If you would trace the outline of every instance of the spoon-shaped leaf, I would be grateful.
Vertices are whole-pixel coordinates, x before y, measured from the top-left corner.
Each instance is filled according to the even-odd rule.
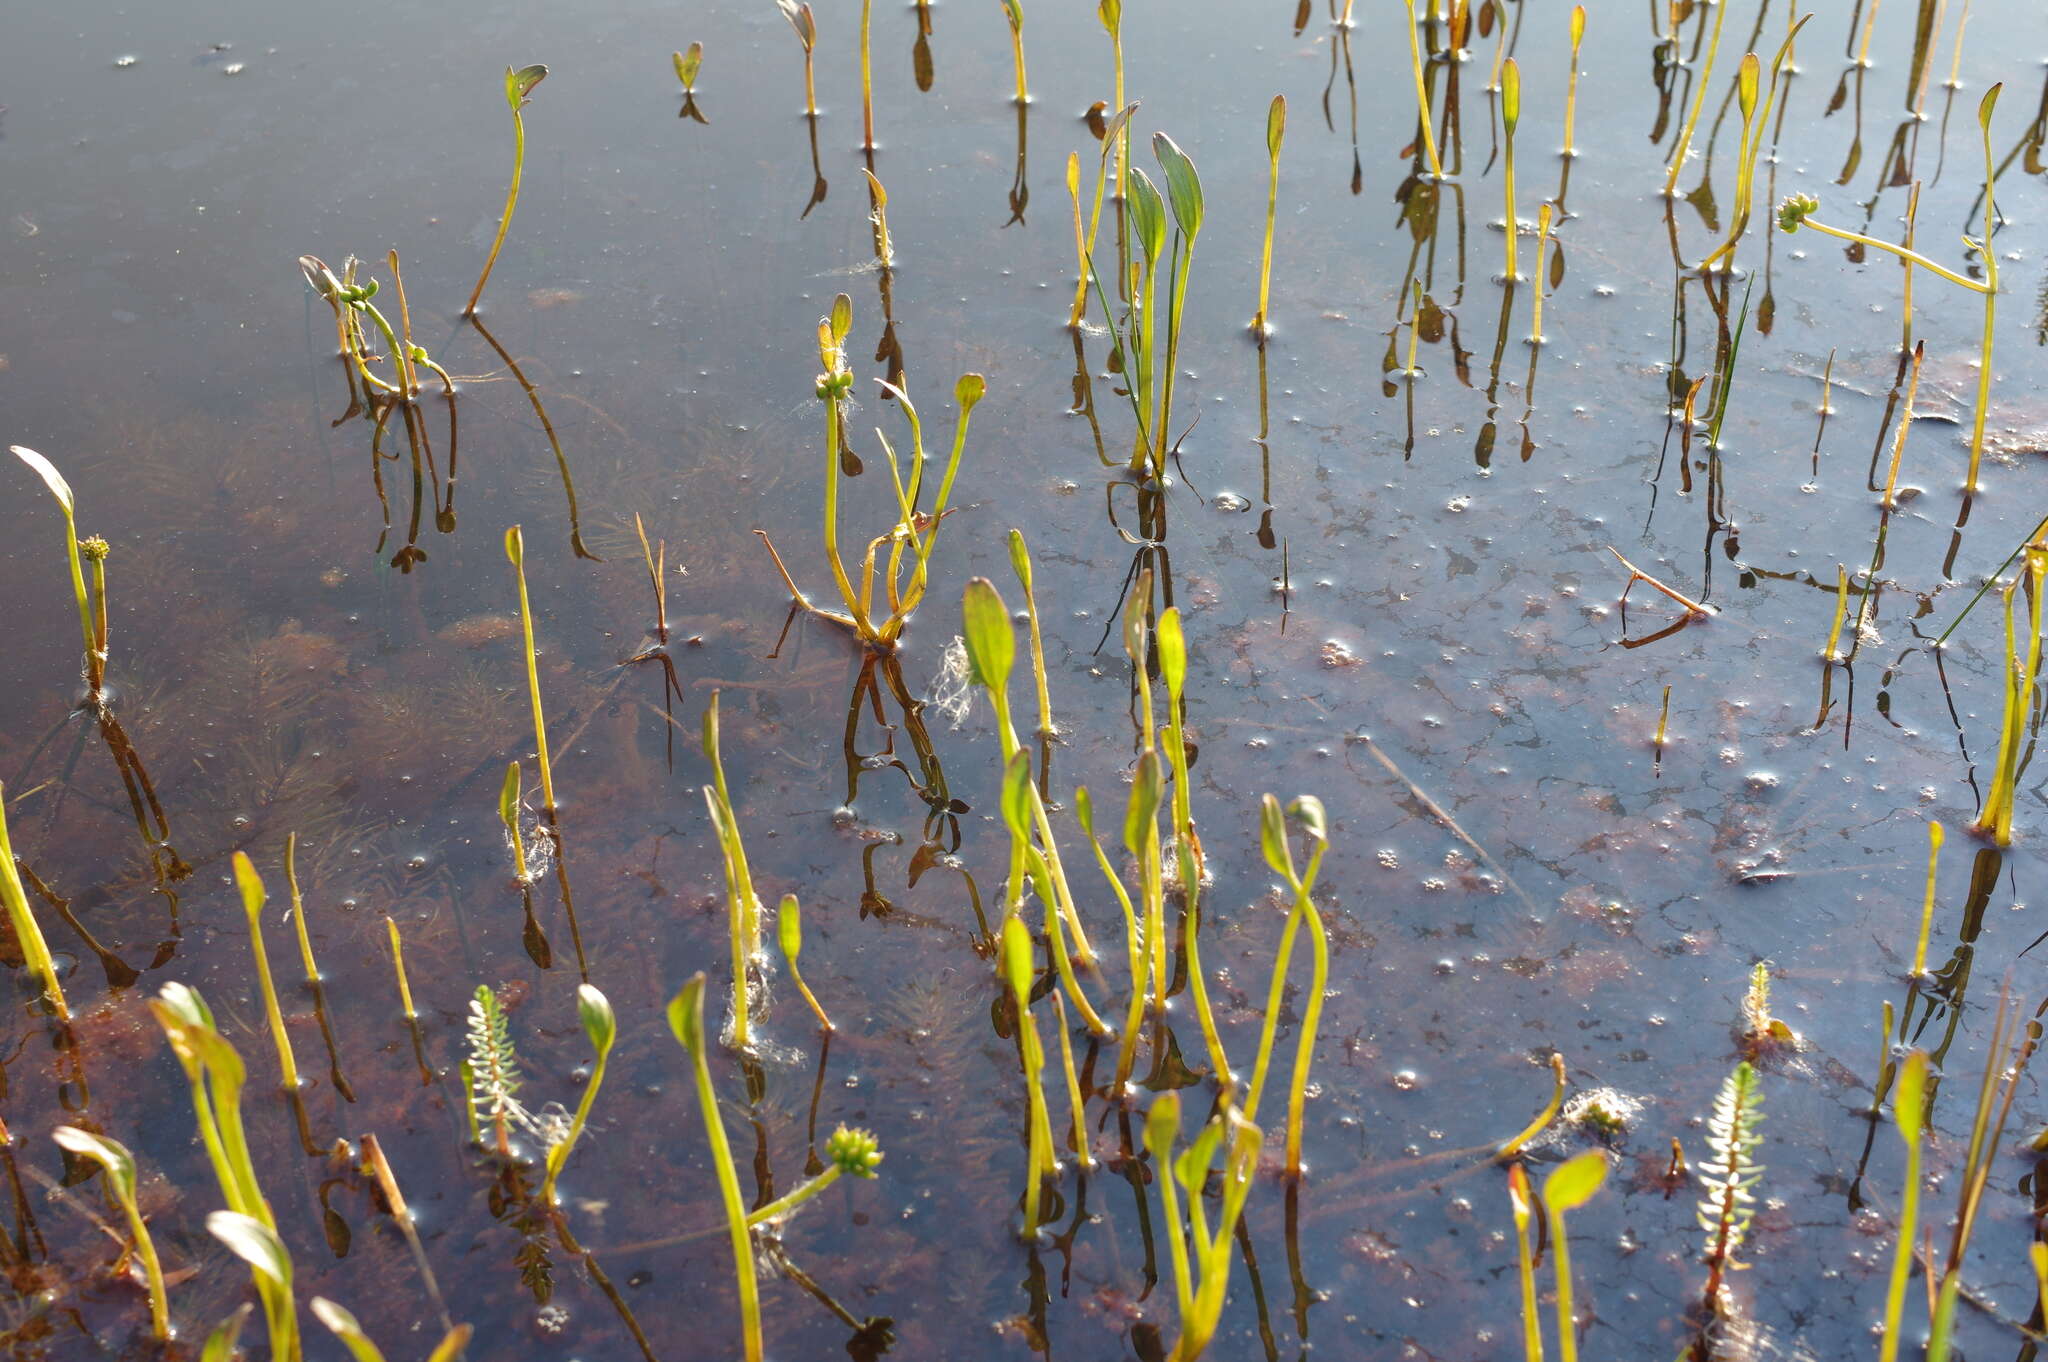
[[[356,1317],[349,1311],[335,1302],[326,1298],[315,1296],[309,1302],[313,1315],[342,1341],[356,1362],[385,1362],[384,1355],[366,1335]]]
[[[1545,1202],[1555,1214],[1563,1214],[1584,1205],[1600,1188],[1608,1171],[1608,1156],[1605,1150],[1593,1149],[1579,1154],[1551,1171],[1544,1180],[1542,1194]]]
[[[136,1195],[137,1171],[135,1161],[129,1150],[117,1141],[66,1124],[52,1130],[52,1137],[64,1150],[98,1164],[105,1172],[119,1199],[131,1203]]]
[[[616,1039],[617,1025],[615,1013],[606,996],[595,987],[585,983],[578,987],[578,1014],[580,1023],[595,1052],[602,1056],[612,1047]]]
[[[1133,229],[1148,268],[1156,266],[1164,250],[1166,235],[1164,203],[1156,186],[1141,168],[1131,167],[1128,188]]]
[[[206,1226],[210,1232],[255,1271],[280,1288],[289,1288],[292,1276],[292,1265],[288,1254],[275,1232],[251,1216],[227,1210],[217,1210],[207,1215]]]
[[[1175,219],[1183,234],[1191,241],[1199,232],[1204,218],[1204,198],[1200,180],[1193,162],[1166,133],[1160,132],[1154,135],[1153,148],[1167,180],[1167,189]]]
[[[976,577],[969,582],[963,598],[964,641],[975,682],[993,690],[1004,688],[1015,660],[1015,640],[1013,627],[1005,604],[993,584],[986,578]]]

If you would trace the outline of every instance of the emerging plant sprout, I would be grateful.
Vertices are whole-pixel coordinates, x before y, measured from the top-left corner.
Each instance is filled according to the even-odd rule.
[[[692,118],[702,124],[709,124],[695,101],[694,85],[703,61],[703,45],[700,41],[691,43],[687,51],[672,53],[672,62],[675,73],[684,90],[684,101],[678,117]]]
[[[52,1137],[67,1153],[90,1160],[102,1169],[108,1190],[123,1212],[145,1273],[149,1300],[153,1336],[161,1343],[171,1337],[164,1275],[156,1248],[137,1201],[137,1167],[131,1152],[117,1140],[68,1125],[61,1125],[52,1130]],[[0,857],[6,856],[4,846],[0,846]]]
[[[814,53],[817,37],[815,18],[810,4],[791,0],[777,0],[778,8],[791,25],[803,49],[805,68],[805,109],[807,117],[815,120],[818,115],[815,88],[815,74]]]
[[[1565,1216],[1591,1199],[1604,1180],[1608,1170],[1608,1156],[1605,1150],[1595,1149],[1579,1154],[1553,1169],[1543,1180],[1542,1198],[1547,1214],[1555,1267],[1557,1332],[1561,1362],[1578,1362],[1577,1327]]]
[[[1252,321],[1252,328],[1262,344],[1271,330],[1269,319],[1269,297],[1279,176],[1280,155],[1285,132],[1287,104],[1284,95],[1275,95],[1269,106],[1266,128],[1269,167],[1267,212],[1262,258],[1258,309]]]
[[[593,1067],[566,1133],[550,1145],[546,1157],[546,1170],[542,1193],[544,1202],[554,1203],[556,1180],[582,1134],[604,1078],[610,1054],[617,1037],[617,1019],[605,994],[589,984],[581,984],[578,990],[578,1019],[594,1053]]]
[[[464,315],[473,315],[503,244],[515,210],[522,181],[525,141],[522,113],[532,91],[549,73],[547,66],[539,63],[516,69],[507,66],[504,78],[504,94],[514,124],[514,162],[505,203],[497,231],[482,270],[464,310]]]
[[[0,901],[4,901],[10,927],[26,967],[38,982],[46,1001],[60,1021],[68,1021],[71,1014],[56,969],[54,959],[28,902],[10,837],[6,814],[6,787],[0,782]]]
[[[701,971],[691,977],[668,1005],[667,1018],[672,1033],[691,1059],[699,1105],[727,1219],[742,1321],[743,1352],[746,1362],[762,1362],[763,1348],[758,1292],[749,1229],[749,1221],[710,1074],[703,1013],[705,977]]]

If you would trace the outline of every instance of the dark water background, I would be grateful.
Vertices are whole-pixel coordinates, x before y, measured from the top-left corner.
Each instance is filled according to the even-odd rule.
[[[521,1239],[462,1140],[458,1083],[421,1087],[384,950],[384,915],[404,930],[429,1056],[451,1071],[478,982],[506,986],[530,1097],[574,1104],[584,1048],[564,931],[543,901],[559,958],[551,972],[523,949],[495,811],[497,778],[530,753],[512,583],[499,540],[522,522],[591,975],[623,1026],[595,1129],[562,1184],[577,1231],[667,1360],[737,1352],[729,1252],[683,1057],[659,1009],[692,971],[723,971],[724,908],[699,787],[709,777],[692,741],[669,770],[658,672],[618,668],[651,628],[632,516],[665,542],[690,729],[722,687],[727,764],[764,897],[800,892],[807,909],[806,974],[840,1024],[821,1074],[817,1043],[793,993],[777,998],[753,1101],[738,1065],[717,1066],[749,1194],[800,1179],[814,1119],[872,1125],[889,1154],[879,1181],[833,1190],[790,1227],[789,1255],[854,1314],[895,1320],[893,1356],[1131,1357],[1134,1321],[1172,1322],[1170,1278],[1148,1292],[1146,1231],[1129,1184],[1068,1179],[1060,1245],[1031,1254],[1014,1239],[1024,1099],[963,879],[944,866],[908,883],[928,826],[870,711],[844,740],[861,659],[839,630],[800,620],[780,648],[787,598],[750,529],[768,529],[814,593],[824,588],[814,327],[834,293],[851,294],[866,476],[847,493],[843,538],[887,523],[874,427],[901,421],[875,398],[883,329],[859,153],[855,7],[822,3],[817,132],[800,117],[801,52],[774,7],[179,5],[21,8],[8,19],[0,94],[0,434],[48,454],[77,488],[82,531],[111,540],[112,682],[193,874],[174,958],[116,990],[59,922],[89,1084],[87,1114],[146,1170],[175,1316],[203,1331],[245,1292],[245,1274],[203,1231],[215,1198],[180,1075],[142,1001],[168,977],[197,985],[259,1075],[248,1098],[260,1162],[305,1298],[349,1304],[394,1357],[425,1354],[437,1330],[403,1244],[353,1183],[303,1153],[270,1069],[227,860],[246,849],[281,896],[281,845],[294,832],[347,1076],[360,1101],[318,1077],[305,1095],[315,1144],[374,1131],[388,1148],[474,1357],[619,1358],[634,1354],[620,1320],[571,1261],[544,1312],[520,1280]],[[1307,1107],[1310,1174],[1290,1217],[1282,1183],[1262,1179],[1245,1217],[1260,1292],[1242,1255],[1214,1357],[1499,1359],[1517,1351],[1507,1196],[1483,1151],[1529,1119],[1562,1052],[1576,1090],[1610,1087],[1638,1103],[1608,1188],[1573,1221],[1588,1359],[1671,1356],[1702,1278],[1692,1192],[1657,1181],[1675,1135],[1701,1155],[1700,1121],[1735,1055],[1739,1000],[1752,964],[1773,961],[1776,1003],[1805,1044],[1768,1066],[1765,1204],[1740,1278],[1758,1356],[1860,1355],[1880,1310],[1902,1158],[1868,1105],[1887,1000],[1903,1007],[1927,819],[1953,834],[1942,867],[1933,959],[1952,987],[1912,1004],[1933,1045],[1955,1024],[1930,1169],[1954,1169],[2001,977],[2032,1008],[2039,779],[2024,780],[2014,853],[1961,837],[1996,747],[2004,656],[1996,611],[1980,608],[1939,659],[1925,645],[2048,508],[2039,123],[2048,19],[2022,0],[1972,6],[1960,90],[1944,89],[1958,6],[1949,5],[1921,123],[1904,122],[1913,7],[1884,6],[1871,66],[1844,57],[1857,16],[1824,6],[1800,41],[1767,202],[1803,190],[1826,220],[1894,237],[1917,177],[1920,248],[1945,263],[1980,222],[1980,90],[2006,82],[1994,132],[2003,290],[1985,488],[1955,531],[1981,315],[1976,298],[1924,275],[1916,282],[1926,362],[1903,481],[1926,489],[1894,515],[1870,567],[1898,373],[1899,271],[1767,230],[1762,211],[1740,251],[1754,273],[1722,449],[1684,456],[1672,395],[1716,370],[1746,280],[1677,269],[1657,191],[1689,85],[1662,119],[1644,6],[1594,4],[1558,245],[1566,268],[1528,350],[1525,285],[1499,348],[1500,166],[1489,168],[1491,39],[1461,69],[1462,200],[1418,244],[1398,198],[1415,121],[1401,14],[1382,2],[1295,33],[1289,6],[1132,3],[1125,21],[1135,128],[1169,131],[1201,165],[1209,219],[1196,252],[1181,367],[1186,438],[1169,520],[1173,597],[1188,618],[1195,806],[1216,875],[1206,957],[1233,1053],[1249,1053],[1281,918],[1256,852],[1262,791],[1318,794],[1335,829],[1321,884],[1333,940],[1331,991]],[[1054,706],[1053,790],[1116,791],[1132,757],[1128,673],[1113,635],[1132,550],[1107,517],[1090,423],[1073,412],[1072,244],[1062,173],[1069,150],[1095,153],[1079,114],[1109,97],[1109,52],[1089,6],[1028,5],[1033,103],[1020,127],[995,3],[935,6],[929,92],[913,81],[917,12],[886,2],[874,15],[877,159],[898,264],[888,283],[901,362],[937,439],[956,374],[987,374],[959,490],[901,666],[921,697],[973,573],[1008,581],[1003,533],[1022,526],[1037,553]],[[60,729],[77,690],[58,520],[12,460],[0,477],[0,759],[17,849],[114,952],[146,964],[166,935],[166,914],[105,751],[76,723]],[[61,1169],[47,1134],[82,1097],[17,982],[5,1048],[20,1356],[143,1356],[139,1294],[114,1284],[95,1190],[50,1190]],[[366,425],[329,426],[346,403],[327,314],[294,259],[402,254],[419,339],[459,376],[458,524],[437,532],[431,505],[401,574],[388,565],[407,535],[409,473],[385,470],[395,523],[384,541]],[[1970,1258],[1964,1344],[1972,1358],[2022,1349],[2035,1229],[2029,1160],[2003,1154]],[[486,323],[540,389],[565,446],[594,563],[571,555],[563,485],[531,407],[475,331],[457,323],[496,220],[510,155],[498,73],[547,61],[530,110],[525,193],[485,304]],[[953,793],[971,811],[937,830],[992,906],[1006,856],[985,707],[956,729],[927,715]],[[1515,42],[1524,82],[1519,210],[1558,192],[1564,7],[1529,5]],[[1744,1],[1731,14],[1697,140],[1728,211],[1739,117],[1723,103],[1746,45],[1769,57],[1785,7]],[[1243,331],[1255,302],[1265,185],[1264,108],[1290,102],[1266,354]],[[838,1356],[849,1331],[787,1280],[764,1284],[771,1356]],[[1625,615],[1610,545],[1722,613],[1644,644],[1679,616],[1639,586]],[[1825,672],[1837,566],[1876,586],[1852,664]],[[1098,334],[1088,340],[1090,391],[1113,459],[1129,438]],[[1405,351],[1411,273],[1442,326],[1425,327],[1422,377],[1381,379]],[[680,118],[668,52],[701,39],[704,124]],[[324,1072],[308,998],[287,997],[302,1069]],[[1717,236],[1678,204],[1679,260]],[[2014,1128],[2048,1117],[2032,1076],[2022,1080]],[[1099,881],[1082,891],[1099,938],[1117,939]],[[353,1228],[345,1257],[322,1234],[322,1202]],[[289,931],[274,911],[269,948],[294,979]],[[1833,355],[1833,408],[1823,431],[1822,372]]]

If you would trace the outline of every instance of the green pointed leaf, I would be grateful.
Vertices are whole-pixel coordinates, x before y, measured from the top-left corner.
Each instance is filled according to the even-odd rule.
[[[73,494],[69,484],[50,461],[35,450],[14,444],[9,450],[35,471],[69,518],[75,509]]]
[[[1093,822],[1092,799],[1086,787],[1077,787],[1074,792],[1074,804],[1077,822],[1091,841],[1096,837]]]
[[[427,1362],[455,1362],[467,1346],[473,1332],[472,1326],[466,1323],[455,1326],[428,1357]]]
[[[505,77],[505,92],[509,107],[516,113],[527,103],[531,92],[549,73],[548,67],[543,64],[533,64],[516,70],[508,66]]]
[[[1163,1176],[1180,1123],[1181,1104],[1176,1091],[1170,1089],[1156,1095],[1146,1115],[1144,1142],[1153,1157],[1159,1176]]]
[[[1182,233],[1191,241],[1198,235],[1204,219],[1204,197],[1199,177],[1193,162],[1166,133],[1158,132],[1153,137],[1153,149],[1164,173],[1175,219]]]
[[[1287,103],[1284,96],[1276,94],[1270,103],[1266,128],[1266,141],[1270,159],[1277,161],[1280,155],[1286,126]]]
[[[667,1019],[671,1030],[678,1042],[695,1057],[703,1054],[703,998],[705,987],[705,974],[701,970],[690,978],[667,1006]]]
[[[2002,90],[2003,82],[1998,82],[1989,87],[1981,98],[1978,111],[1978,120],[1982,131],[1988,135],[1995,107]],[[24,452],[17,447],[15,452],[19,454]]]
[[[232,859],[233,875],[246,915],[253,920],[258,918],[267,898],[267,891],[246,852],[236,851]]]
[[[1013,527],[1008,534],[1009,555],[1013,571],[1028,597],[1033,589],[1033,566],[1029,549],[1022,531]]]
[[[1114,37],[1119,34],[1121,22],[1121,0],[1099,0],[1097,11],[1098,19],[1107,33]]]
[[[977,683],[993,691],[1003,689],[1015,661],[1015,636],[1007,608],[993,584],[985,578],[975,577],[966,587],[963,599],[964,640],[973,677]]]
[[[137,1170],[132,1153],[116,1140],[65,1124],[52,1130],[52,1137],[59,1146],[74,1155],[91,1160],[104,1170],[122,1203],[133,1203],[136,1194]]]
[[[1521,89],[1518,62],[1510,56],[1503,64],[1500,78],[1501,84],[1500,96],[1503,121],[1508,138],[1512,138],[1519,121]]]
[[[850,298],[847,294],[841,293],[836,295],[831,306],[830,319],[831,331],[835,344],[843,344],[850,330],[852,315],[852,306]]]
[[[508,832],[516,832],[521,793],[521,776],[518,761],[509,763],[500,794],[499,809],[501,819]]]
[[[1143,670],[1148,629],[1148,611],[1152,596],[1153,575],[1148,567],[1139,573],[1137,580],[1126,602],[1122,624],[1123,643],[1126,654],[1135,670]]]
[[[1542,1195],[1545,1202],[1552,1212],[1560,1215],[1584,1205],[1600,1188],[1608,1171],[1608,1156],[1605,1150],[1593,1149],[1580,1154],[1553,1169],[1544,1179]]]
[[[1286,823],[1282,807],[1276,797],[1269,793],[1261,797],[1261,848],[1264,859],[1274,872],[1292,883],[1296,877],[1287,838]]]
[[[292,1278],[292,1265],[288,1254],[275,1232],[254,1217],[232,1211],[218,1210],[207,1215],[206,1224],[208,1230],[255,1271],[277,1287],[289,1289]]]
[[[782,953],[792,966],[796,965],[800,954],[802,943],[801,912],[797,896],[792,893],[785,893],[780,901],[778,911],[778,942]]]
[[[1322,801],[1315,796],[1303,794],[1288,805],[1288,813],[1304,830],[1309,837],[1318,843],[1328,845],[1326,813]]]
[[[956,382],[955,394],[956,402],[964,417],[985,396],[987,385],[985,377],[978,373],[971,372],[962,375]]]
[[[1755,52],[1749,52],[1743,57],[1738,70],[1738,103],[1742,119],[1747,124],[1753,116],[1757,102],[1761,68],[1759,58]]]
[[[1178,607],[1170,607],[1159,616],[1157,632],[1157,643],[1160,671],[1170,697],[1177,705],[1183,693],[1186,671],[1186,649]]]
[[[610,1050],[616,1039],[617,1025],[614,1011],[606,996],[594,986],[584,983],[578,987],[578,1011],[579,1021],[594,1050],[601,1056]]]
[[[1133,166],[1129,171],[1129,206],[1133,229],[1147,267],[1155,267],[1164,251],[1166,235],[1164,203],[1156,186],[1141,168]]]
[[[1140,757],[1135,769],[1123,831],[1124,845],[1133,857],[1139,856],[1149,830],[1154,829],[1157,812],[1163,799],[1163,772],[1160,758],[1155,750],[1147,749]]]
[[[1571,45],[1575,51],[1580,47],[1585,29],[1586,15],[1585,6],[1581,4],[1575,6],[1570,18],[1569,30]]]
[[[1021,5],[1018,0],[1002,0],[1003,5],[1008,22],[1014,33],[1020,33],[1024,23],[1024,17]]]
[[[1023,842],[1029,839],[1032,787],[1029,755],[1021,745],[1013,754],[1004,771],[1000,802],[1002,815],[1011,836]]]
[[[1918,1144],[1923,1136],[1925,1120],[1925,1090],[1929,1074],[1930,1058],[1926,1051],[1916,1049],[1909,1054],[1900,1069],[1894,1096],[1894,1113],[1901,1137],[1909,1144]]]
[[[1020,1011],[1028,1010],[1033,953],[1029,932],[1020,916],[1013,914],[1004,922],[1001,964],[1004,978]]]
[[[202,1349],[200,1362],[230,1362],[235,1355],[241,1331],[253,1308],[253,1303],[245,1302],[211,1331]]]
[[[520,526],[515,524],[505,531],[505,548],[509,562],[516,567],[523,568],[523,537]]]
[[[355,1316],[339,1304],[323,1297],[314,1296],[309,1303],[312,1313],[332,1332],[341,1339],[356,1362],[385,1362],[384,1356],[364,1332]]]

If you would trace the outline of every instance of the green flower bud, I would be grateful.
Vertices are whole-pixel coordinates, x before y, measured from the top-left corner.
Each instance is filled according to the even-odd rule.
[[[865,1129],[851,1129],[841,1124],[828,1138],[826,1152],[829,1159],[844,1174],[867,1178],[875,1177],[877,1167],[884,1156],[873,1133]]]

